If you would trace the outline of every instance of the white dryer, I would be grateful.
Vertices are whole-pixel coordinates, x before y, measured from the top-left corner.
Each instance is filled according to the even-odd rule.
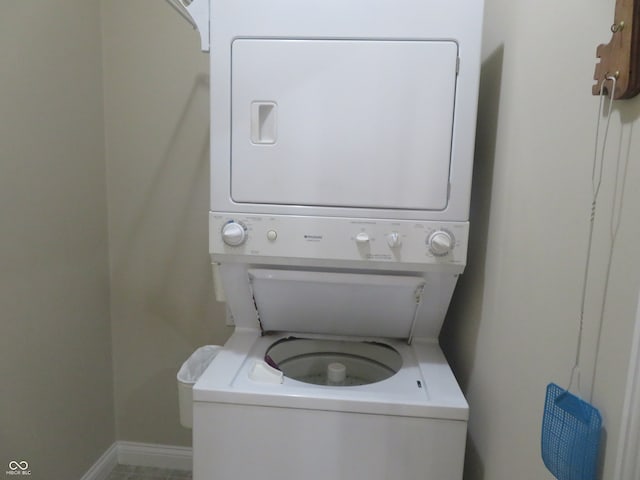
[[[188,6],[201,30],[203,47],[211,50],[211,179],[210,250],[215,275],[235,324],[235,332],[194,386],[194,479],[328,480],[461,480],[469,408],[438,345],[438,336],[458,277],[466,263],[468,220],[480,62],[482,0],[215,0],[195,0]]]

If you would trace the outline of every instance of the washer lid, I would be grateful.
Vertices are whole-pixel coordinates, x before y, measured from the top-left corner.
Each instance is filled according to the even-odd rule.
[[[262,331],[282,331],[353,336],[366,336],[409,339],[412,333],[425,282],[422,276],[383,275],[262,269],[250,269],[249,276]]]

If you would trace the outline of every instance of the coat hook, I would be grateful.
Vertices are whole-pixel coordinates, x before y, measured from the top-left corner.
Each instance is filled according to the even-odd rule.
[[[624,27],[625,23],[624,21],[620,21],[620,22],[616,24],[612,24],[610,29],[612,33],[616,33],[622,31]]]
[[[609,43],[598,45],[596,49],[597,62],[594,71],[594,79],[597,83],[592,85],[592,95],[600,96],[600,83],[612,74],[617,81],[614,94],[612,98],[616,100],[632,98],[640,93],[640,0],[615,0],[615,12],[613,16],[613,21],[609,24],[612,35]]]

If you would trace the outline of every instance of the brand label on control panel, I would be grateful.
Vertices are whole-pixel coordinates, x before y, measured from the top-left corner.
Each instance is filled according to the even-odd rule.
[[[304,238],[306,241],[317,242],[321,241],[323,238],[323,236],[321,235],[312,235],[306,234],[305,233]]]

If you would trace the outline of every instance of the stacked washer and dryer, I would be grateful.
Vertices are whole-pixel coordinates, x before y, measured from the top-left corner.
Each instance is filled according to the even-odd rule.
[[[194,480],[385,480],[392,479],[459,480],[462,476],[468,413],[467,404],[440,349],[437,339],[456,283],[466,264],[469,208],[480,61],[482,0],[210,0],[196,0],[185,6],[199,26],[204,50],[211,49],[211,184],[210,249],[214,273],[235,325],[234,333],[193,388]]]

